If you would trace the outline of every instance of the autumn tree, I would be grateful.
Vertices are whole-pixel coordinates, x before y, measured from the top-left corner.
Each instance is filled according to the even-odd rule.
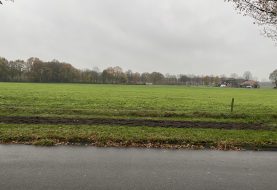
[[[136,72],[135,73],[130,70],[127,70],[125,74],[127,79],[127,83],[130,84],[139,84],[140,82],[140,77],[141,77],[140,73]]]
[[[158,72],[153,72],[150,74],[151,82],[154,84],[162,84],[162,83],[164,79],[164,75]]]
[[[143,84],[147,83],[151,83],[152,82],[151,79],[151,74],[147,72],[145,72],[141,74],[141,79],[142,83],[145,83]]]
[[[111,83],[115,84],[126,83],[127,81],[127,77],[125,73],[124,74],[123,69],[117,66],[115,67],[110,67],[104,70],[102,74],[103,83]]]

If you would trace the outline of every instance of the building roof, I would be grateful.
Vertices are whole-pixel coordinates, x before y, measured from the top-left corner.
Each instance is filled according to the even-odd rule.
[[[246,80],[248,81],[245,81],[239,85],[246,86],[253,86],[258,84],[258,82],[256,81],[250,80]]]

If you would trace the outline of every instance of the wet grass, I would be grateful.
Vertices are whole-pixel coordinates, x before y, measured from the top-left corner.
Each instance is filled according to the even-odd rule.
[[[170,128],[146,127],[108,126],[76,126],[60,125],[56,126],[50,125],[26,125],[0,124],[0,143],[21,143],[45,146],[49,146],[57,144],[91,144],[97,146],[111,146],[150,147],[183,148],[205,148],[228,149],[239,149],[243,148],[250,149],[258,149],[273,148],[277,149],[277,131],[265,131],[243,130],[230,130],[208,129],[182,129]]]
[[[189,120],[201,120],[208,121],[210,120],[253,123],[257,122],[262,123],[277,123],[277,95],[276,90],[268,89],[239,89],[217,88],[192,87],[176,86],[139,86],[117,85],[101,85],[79,84],[42,84],[20,83],[0,83],[0,115],[27,116],[42,116],[65,117],[102,117],[125,118],[149,118]],[[234,96],[235,102],[234,112],[230,114],[230,102]]]
[[[267,126],[268,131],[264,130],[255,131],[251,130],[192,129],[165,128],[140,126],[136,127],[120,126],[107,126],[103,125],[91,126],[83,125],[79,126],[69,125],[48,125],[0,124],[0,143],[23,143],[47,146],[58,144],[90,144],[98,146],[139,146],[146,147],[203,148],[231,149],[242,148],[252,149],[277,148],[277,91],[270,89],[243,89],[167,86],[144,86],[110,85],[70,84],[42,84],[20,83],[0,83],[0,116],[29,116],[83,118],[133,118],[163,120],[206,121],[217,122],[244,123],[258,123]],[[235,98],[234,112],[230,113],[231,98]]]

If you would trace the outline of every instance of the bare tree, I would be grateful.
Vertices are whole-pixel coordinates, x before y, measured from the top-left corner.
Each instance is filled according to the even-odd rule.
[[[263,26],[263,31],[266,36],[273,39],[273,40],[277,40],[277,0],[226,0],[224,1],[232,2],[234,3],[237,10],[241,13],[246,16],[246,15],[250,16],[255,19],[257,24],[261,26]]]
[[[239,77],[240,76],[236,73],[232,73],[230,76],[230,78],[238,79]]]
[[[245,71],[243,75],[243,78],[246,80],[250,80],[254,77],[252,77],[252,73],[249,71]]]
[[[275,88],[277,88],[277,69],[275,70],[270,74],[269,78],[274,84],[275,82]]]
[[[3,0],[0,0],[0,4],[3,4],[2,1]],[[15,0],[4,0],[7,1],[12,1],[13,2]]]

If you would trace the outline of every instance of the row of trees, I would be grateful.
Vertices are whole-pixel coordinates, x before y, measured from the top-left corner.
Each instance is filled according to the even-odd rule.
[[[28,62],[22,61],[24,60],[9,61],[4,58],[0,58],[0,81],[23,82],[76,82],[80,81],[80,71],[69,64],[65,63],[61,63],[56,60],[49,62],[44,62],[37,58],[31,58],[26,61]]]
[[[107,84],[168,84],[177,85],[175,84],[184,85],[199,85],[216,86],[232,80],[232,84],[239,83],[244,80],[252,79],[252,74],[248,71],[244,73],[243,77],[239,77],[237,74],[233,74],[229,77],[221,76],[204,76],[186,75],[182,74],[178,75],[172,75],[168,74],[164,75],[162,73],[156,72],[149,73],[147,72],[143,73],[133,72],[130,70],[124,72],[122,68],[118,67],[110,67],[100,72],[99,69],[91,69],[81,70],[74,67],[70,64],[54,60],[46,63],[38,58],[30,58],[26,61],[21,60],[9,61],[4,58],[0,58],[0,81],[5,82],[44,82],[67,83],[84,83]],[[271,79],[275,79],[272,74]]]

